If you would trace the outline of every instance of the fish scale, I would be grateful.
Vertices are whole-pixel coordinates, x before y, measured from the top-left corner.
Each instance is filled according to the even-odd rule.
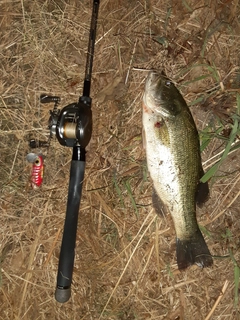
[[[185,101],[179,91],[169,79],[164,75],[156,71],[151,71],[146,81],[145,90],[143,98],[143,139],[146,152],[148,170],[153,182],[154,192],[157,196],[157,202],[153,201],[154,206],[164,207],[164,211],[170,212],[174,223],[176,234],[177,258],[178,268],[183,269],[195,263],[203,267],[212,265],[212,258],[207,246],[198,226],[196,216],[196,201],[200,206],[207,199],[209,191],[207,184],[200,183],[200,179],[203,174],[198,133],[191,113]]]

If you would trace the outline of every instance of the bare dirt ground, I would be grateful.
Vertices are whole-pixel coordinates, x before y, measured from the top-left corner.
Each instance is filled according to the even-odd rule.
[[[54,139],[48,149],[37,149],[45,155],[44,184],[35,191],[28,187],[30,168],[26,160],[27,153],[31,151],[27,143],[30,137],[47,141],[50,134],[47,129],[50,105],[40,105],[39,98],[41,93],[57,95],[62,98],[61,107],[76,101],[82,93],[92,1],[56,0],[22,1],[0,1],[1,67],[0,72],[0,197],[0,319],[96,319],[143,320],[240,319],[238,287],[240,257],[239,160],[239,148],[229,155],[210,182],[211,198],[203,208],[197,211],[197,217],[212,255],[216,256],[212,267],[204,269],[194,266],[180,273],[176,267],[175,233],[170,215],[157,217],[151,205],[152,184],[148,176],[141,136],[141,102],[147,68],[163,69],[175,82],[190,106],[199,130],[208,132],[213,138],[203,153],[204,169],[210,168],[216,159],[212,157],[225,149],[232,123],[232,115],[237,113],[237,95],[240,91],[240,6],[238,1],[230,0],[171,1],[165,0],[116,1],[100,0],[100,6],[92,84],[93,135],[87,150],[86,172],[79,218],[71,300],[62,305],[55,301],[54,295],[62,231],[64,223],[71,155],[71,149],[63,147]],[[213,134],[220,126],[224,123],[224,130],[219,130],[223,140]]]

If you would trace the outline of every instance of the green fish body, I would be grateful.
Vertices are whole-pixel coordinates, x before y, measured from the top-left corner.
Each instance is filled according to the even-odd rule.
[[[148,169],[153,182],[154,189],[153,198],[153,204],[157,212],[161,206],[171,214],[174,224],[177,238],[176,242],[177,260],[178,268],[183,269],[193,264],[205,267],[212,265],[212,258],[204,239],[198,226],[196,218],[196,202],[199,206],[207,199],[209,192],[208,185],[200,183],[200,179],[203,175],[201,160],[199,138],[195,123],[187,104],[178,90],[170,80],[164,75],[156,71],[151,71],[146,81],[143,99],[143,139],[146,152]]]

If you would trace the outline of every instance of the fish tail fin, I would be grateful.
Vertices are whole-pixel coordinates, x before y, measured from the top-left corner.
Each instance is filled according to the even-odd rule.
[[[177,254],[177,259],[178,269],[181,270],[186,268],[191,265],[196,264],[201,267],[207,267],[211,266],[213,262],[212,257],[207,246],[207,245],[199,228],[198,228],[195,234],[190,238],[186,240],[187,239],[181,239],[177,238],[176,242],[177,250],[176,248]]]

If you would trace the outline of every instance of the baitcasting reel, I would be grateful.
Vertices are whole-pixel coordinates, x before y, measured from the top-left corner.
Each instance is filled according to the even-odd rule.
[[[60,144],[64,146],[71,147],[78,145],[84,148],[87,146],[91,138],[92,130],[92,119],[91,102],[91,98],[87,96],[80,96],[78,103],[72,103],[65,107],[61,111],[58,107],[60,102],[60,97],[43,94],[40,97],[40,103],[49,103],[53,102],[55,103],[53,108],[50,112],[49,125],[48,127],[50,131],[50,137],[56,136]]]

